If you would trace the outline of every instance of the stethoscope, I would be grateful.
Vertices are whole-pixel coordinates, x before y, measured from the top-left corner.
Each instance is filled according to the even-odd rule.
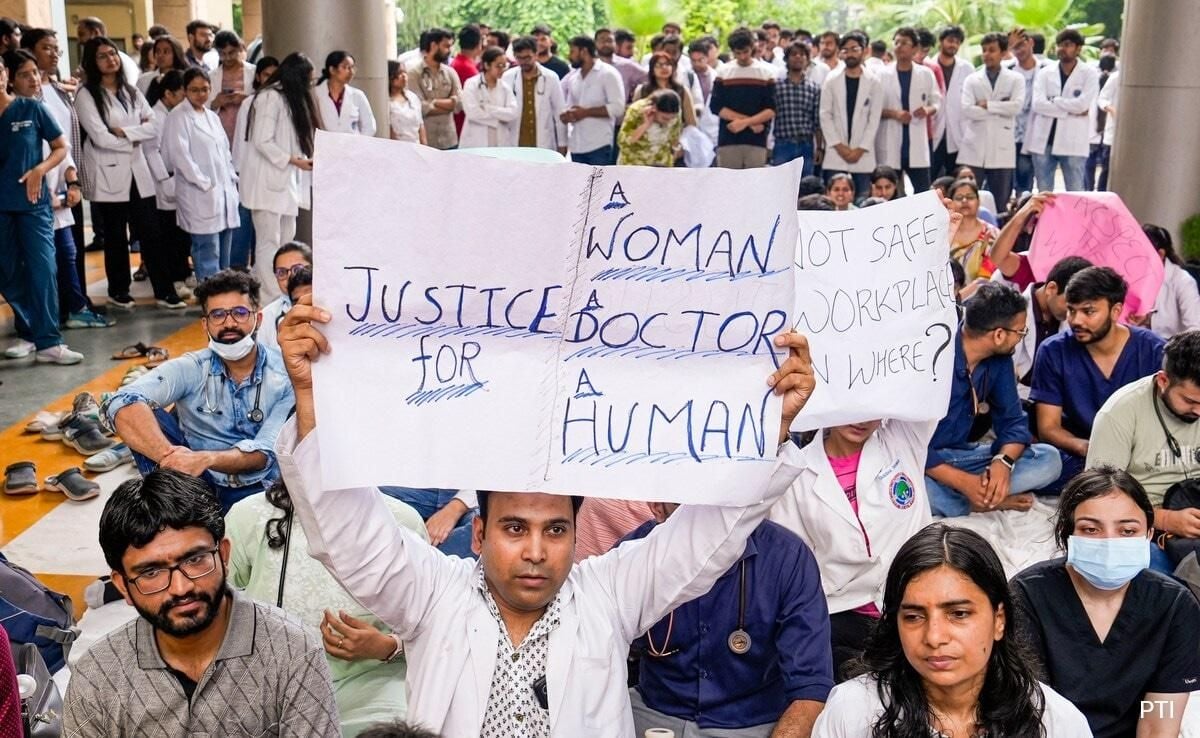
[[[741,561],[739,593],[739,614],[737,628],[730,633],[727,639],[727,644],[731,652],[737,655],[743,655],[749,652],[752,644],[752,638],[745,629],[746,587],[746,559]],[[655,648],[650,630],[646,634],[649,655],[658,658],[668,657],[679,652],[679,648],[669,650],[669,645],[674,623],[674,610],[668,617],[667,633],[661,648]]]
[[[261,379],[256,387],[254,405],[252,409],[248,414],[248,419],[253,423],[262,423],[265,418],[265,414],[261,409],[261,397],[263,382]],[[213,402],[211,388],[213,374],[208,374],[205,379],[204,397],[205,401],[204,409],[207,413],[215,415],[222,415],[223,411]]]

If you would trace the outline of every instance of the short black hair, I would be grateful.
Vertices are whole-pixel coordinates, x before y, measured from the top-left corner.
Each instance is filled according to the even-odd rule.
[[[1119,303],[1124,303],[1128,289],[1128,285],[1125,279],[1112,268],[1101,266],[1091,266],[1076,273],[1067,284],[1065,293],[1068,303],[1080,303],[1088,301],[1104,299],[1109,303],[1109,307]]]
[[[476,494],[478,506],[478,515],[486,525],[488,513],[489,495],[493,492],[486,490],[477,490]],[[572,506],[573,514],[577,517],[584,498],[583,496],[575,495],[570,496]]]
[[[655,90],[649,97],[655,110],[659,112],[673,114],[679,114],[681,107],[681,103],[679,95],[672,88]]]
[[[568,43],[570,47],[582,50],[587,51],[590,56],[595,57],[597,54],[597,48],[593,38],[585,35],[578,35],[571,38]]]
[[[311,267],[304,267],[290,274],[287,283],[287,293],[290,300],[292,295],[296,289],[302,286],[312,286],[313,279],[313,275]]]
[[[40,41],[48,37],[53,38],[57,38],[57,33],[54,29],[46,28],[33,28],[22,35],[21,44],[21,48],[32,51]]]
[[[259,307],[260,284],[253,275],[234,269],[225,269],[207,278],[198,285],[195,290],[195,296],[202,309],[206,311],[208,299],[216,295],[234,292],[248,296],[253,307]]]
[[[478,48],[482,42],[482,33],[480,27],[476,24],[472,23],[464,26],[460,29],[457,38],[458,44],[461,50],[468,50]]]
[[[1057,287],[1060,294],[1065,292],[1066,286],[1077,273],[1093,265],[1088,259],[1078,256],[1068,256],[1055,263],[1045,279],[1045,283],[1054,283]]]
[[[1179,333],[1173,336],[1167,341],[1164,351],[1164,364],[1163,369],[1170,383],[1176,384],[1182,381],[1189,381],[1200,387],[1200,330],[1192,330]]]
[[[985,282],[978,287],[972,296],[965,301],[963,323],[965,330],[975,335],[982,335],[1001,328],[1007,328],[1014,318],[1025,313],[1027,308],[1027,302],[1024,296],[1011,287],[995,282]]]
[[[1099,47],[1102,50],[1110,47],[1119,52],[1120,43],[1117,39],[1110,37],[1106,37],[1100,42]]]
[[[956,25],[949,25],[942,28],[938,35],[938,41],[940,42],[950,37],[956,38],[961,44],[965,39],[965,33],[963,27]]]
[[[966,285],[966,274],[965,269],[959,261],[951,259],[948,263],[951,271],[956,292],[961,291]]]
[[[218,50],[233,47],[243,48],[243,42],[236,32],[228,29],[224,29],[217,32],[214,38],[213,47]]]
[[[763,21],[760,26],[762,30],[773,29],[779,31],[783,29],[778,22],[771,20]]]
[[[307,262],[311,264],[313,260],[313,255],[311,247],[305,242],[297,240],[293,240],[281,245],[276,251],[272,260],[272,267],[280,256],[294,252],[300,253]]]
[[[552,36],[553,30],[550,25],[543,23],[539,23],[532,28],[529,35],[533,36],[542,35]]]
[[[514,55],[523,51],[529,51],[537,54],[537,40],[532,36],[522,36],[512,42],[512,51]]]
[[[851,31],[842,36],[839,42],[839,48],[844,48],[847,43],[853,41],[859,44],[864,50],[868,48],[869,44],[869,41],[866,35],[857,31]]]
[[[948,197],[955,182],[955,178],[951,176],[943,176],[935,179],[931,184],[931,189],[945,191]]]
[[[193,35],[202,28],[205,28],[211,31],[219,30],[217,26],[200,19],[196,19],[189,22],[186,27],[186,35]]]
[[[687,51],[689,56],[694,53],[699,53],[707,56],[707,55],[711,49],[711,43],[705,38],[699,38],[692,41],[689,45]]]
[[[901,179],[900,174],[895,168],[885,165],[879,165],[870,173],[870,180],[872,184],[879,179],[886,179],[890,181],[899,188]]]
[[[1055,40],[1057,44],[1072,43],[1081,48],[1085,43],[1084,38],[1078,30],[1070,28],[1066,28],[1058,33]]]
[[[799,54],[807,58],[811,58],[811,51],[808,45],[801,41],[792,41],[787,47],[784,55],[785,59],[789,58],[794,54]]]
[[[0,17],[0,37],[10,36],[20,30],[21,24],[13,18],[7,17]]]
[[[870,51],[873,56],[880,57],[887,53],[887,42],[878,39],[870,43]]]
[[[817,175],[809,175],[801,178],[799,183],[798,197],[815,194],[820,195],[824,195],[825,191],[825,187],[823,179]]]
[[[414,725],[401,721],[389,723],[382,723],[376,724],[359,734],[359,738],[440,738],[439,735],[420,726]]]
[[[511,35],[504,31],[496,29],[491,29],[490,34],[496,38],[496,45],[502,49],[507,49],[511,40]]]
[[[142,477],[131,479],[118,486],[104,506],[99,525],[99,540],[106,562],[112,570],[124,573],[122,559],[129,547],[141,548],[147,545],[165,528],[180,530],[191,527],[205,528],[218,544],[225,536],[225,523],[218,498],[214,490],[200,478],[172,470],[159,468]]]
[[[984,34],[980,42],[980,48],[990,43],[996,43],[1001,51],[1006,51],[1008,48],[1008,38],[1006,34],[995,32]]]
[[[448,29],[437,27],[433,27],[422,32],[419,42],[419,50],[422,52],[427,52],[434,46],[440,44],[442,41],[454,39],[453,35]]]
[[[170,31],[165,25],[155,24],[148,29],[147,34],[152,40],[154,40],[161,36],[165,36],[170,35]]]
[[[836,32],[832,30],[827,30],[822,32],[818,38],[818,41],[822,41],[828,38],[832,38],[835,44],[840,46],[840,35]]]
[[[92,32],[103,36],[107,36],[106,26],[100,18],[93,16],[90,16],[79,19],[76,26],[82,26]]]
[[[1033,43],[1032,53],[1036,55],[1045,53],[1046,41],[1044,34],[1038,33],[1032,33],[1027,35]]]
[[[636,42],[636,37],[629,29],[619,28],[614,31],[614,42],[617,44]]]
[[[210,76],[205,68],[197,66],[192,66],[183,72],[182,80],[185,88],[196,78],[202,78],[206,81],[211,82]]]
[[[909,39],[914,46],[920,46],[920,41],[918,32],[913,27],[902,27],[897,29],[893,35],[893,40],[897,37],[903,37]]]
[[[1055,524],[1055,540],[1064,551],[1074,531],[1076,509],[1088,500],[1109,495],[1114,491],[1124,493],[1140,508],[1146,517],[1147,529],[1154,526],[1154,509],[1145,490],[1139,482],[1126,471],[1109,465],[1101,465],[1079,473],[1068,482],[1061,493]]]
[[[731,51],[737,51],[749,48],[753,48],[755,41],[755,35],[751,30],[743,26],[738,28],[731,32],[728,38],[727,43]]]
[[[185,88],[184,73],[177,69],[170,69],[162,75],[158,82],[158,89],[160,92],[180,92]]]
[[[928,28],[922,27],[918,27],[916,30],[919,46],[927,49],[932,47],[936,41],[934,35]]]
[[[822,211],[831,212],[836,210],[836,206],[832,200],[824,194],[816,193],[810,193],[799,197],[797,203],[797,210],[802,211]]]

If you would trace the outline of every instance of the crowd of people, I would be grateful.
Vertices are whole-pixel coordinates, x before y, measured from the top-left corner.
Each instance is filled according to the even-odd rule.
[[[874,42],[861,31],[810,33],[773,24],[685,41],[672,23],[635,59],[636,37],[620,28],[568,39],[565,60],[549,26],[518,37],[482,24],[424,31],[418,48],[389,63],[389,118],[379,123],[355,79],[353,51],[333,51],[319,70],[301,51],[248,64],[238,35],[195,20],[181,41],[159,26],[148,33],[141,70],[92,18],[80,21],[81,65],[74,79],[58,78],[59,39],[47,28],[5,34],[0,87],[1,292],[13,307],[18,338],[5,355],[63,364],[82,358],[63,343],[61,328],[110,326],[112,309],[132,309],[130,247],[134,241],[160,309],[199,305],[208,346],[169,361],[106,397],[99,414],[128,446],[139,472],[106,501],[99,536],[115,590],[140,616],[93,646],[75,663],[64,710],[69,735],[558,736],[792,736],[1176,736],[1200,671],[1200,482],[1200,295],[1164,227],[1143,226],[1166,272],[1153,311],[1125,314],[1130,276],[1071,255],[1037,280],[1026,252],[1061,177],[1067,191],[1103,187],[1117,105],[1117,42],[1105,42],[1098,65],[1080,59],[1084,38],[1069,28],[1055,37],[1056,60],[1043,59],[1044,38],[1019,30],[984,34],[980,69],[960,55],[965,30],[905,28]],[[776,470],[756,506],[729,508],[478,490],[387,488],[322,491],[317,431],[310,365],[329,345],[320,328],[330,315],[311,302],[312,248],[294,239],[299,210],[311,208],[314,131],[319,128],[442,148],[544,147],[584,164],[751,168],[804,160],[798,208],[846,211],[937,188],[952,214],[947,252],[961,303],[948,406],[937,421],[884,418],[793,435],[788,428],[818,385],[803,335],[776,338],[789,358],[768,381],[784,402]],[[954,524],[969,514],[1030,510],[1039,496],[1058,507],[1054,535],[1062,556],[1007,573],[990,540]],[[82,196],[105,251],[108,304],[91,304],[82,269]]]

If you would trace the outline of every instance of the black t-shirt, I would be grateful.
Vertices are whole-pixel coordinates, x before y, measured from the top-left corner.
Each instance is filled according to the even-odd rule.
[[[189,704],[192,699],[198,683],[194,681],[183,672],[167,666],[168,672],[177,680],[184,692],[189,702]]]
[[[1134,738],[1144,694],[1151,692],[1177,694],[1200,689],[1200,648],[1196,642],[1200,631],[1200,605],[1188,589],[1172,578],[1146,569],[1133,579],[1105,641],[1101,644],[1066,569],[1065,557],[1035,564],[1012,579],[1018,629],[1023,630],[1044,670],[1044,681],[1083,711],[1096,738]]]
[[[1048,156],[1052,154],[1051,150],[1056,136],[1057,118],[1053,118],[1051,128],[1048,137],[1045,153]],[[1060,90],[1065,92],[1065,87],[1070,75],[1064,72],[1060,63],[1059,67],[1060,77]]]
[[[845,76],[846,92],[847,120],[847,133],[849,138],[853,138],[853,120],[859,88],[860,78],[856,77]],[[846,140],[846,145],[850,146],[850,141]]]
[[[571,70],[570,64],[559,57],[552,55],[541,64],[552,71],[558,76],[560,80],[566,76]]]
[[[901,70],[897,68],[897,74],[900,90],[900,98],[901,108],[905,111],[910,111],[910,106],[909,102],[912,76],[913,73],[911,68],[907,70]],[[907,164],[909,159],[910,146],[909,125],[902,125],[901,160],[902,166]]]

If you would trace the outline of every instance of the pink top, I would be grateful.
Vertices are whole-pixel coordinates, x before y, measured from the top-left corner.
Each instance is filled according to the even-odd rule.
[[[648,503],[590,497],[586,497],[577,516],[576,525],[576,543],[575,558],[577,562],[589,557],[606,553],[622,538],[653,517]]]
[[[245,92],[243,71],[241,67],[233,70],[227,70],[222,66],[220,72],[220,91]],[[238,113],[242,103],[224,105],[218,111],[218,116],[229,140],[232,142],[235,135],[236,124]]]
[[[844,457],[829,456],[828,459],[839,484],[842,488],[857,518],[859,511],[856,486],[856,477],[861,455],[861,451],[850,456]],[[854,609],[855,613],[866,615],[875,618],[879,618],[881,613],[872,601],[864,605]],[[860,519],[859,524],[866,540],[866,534]],[[867,543],[869,549],[869,539]]]

